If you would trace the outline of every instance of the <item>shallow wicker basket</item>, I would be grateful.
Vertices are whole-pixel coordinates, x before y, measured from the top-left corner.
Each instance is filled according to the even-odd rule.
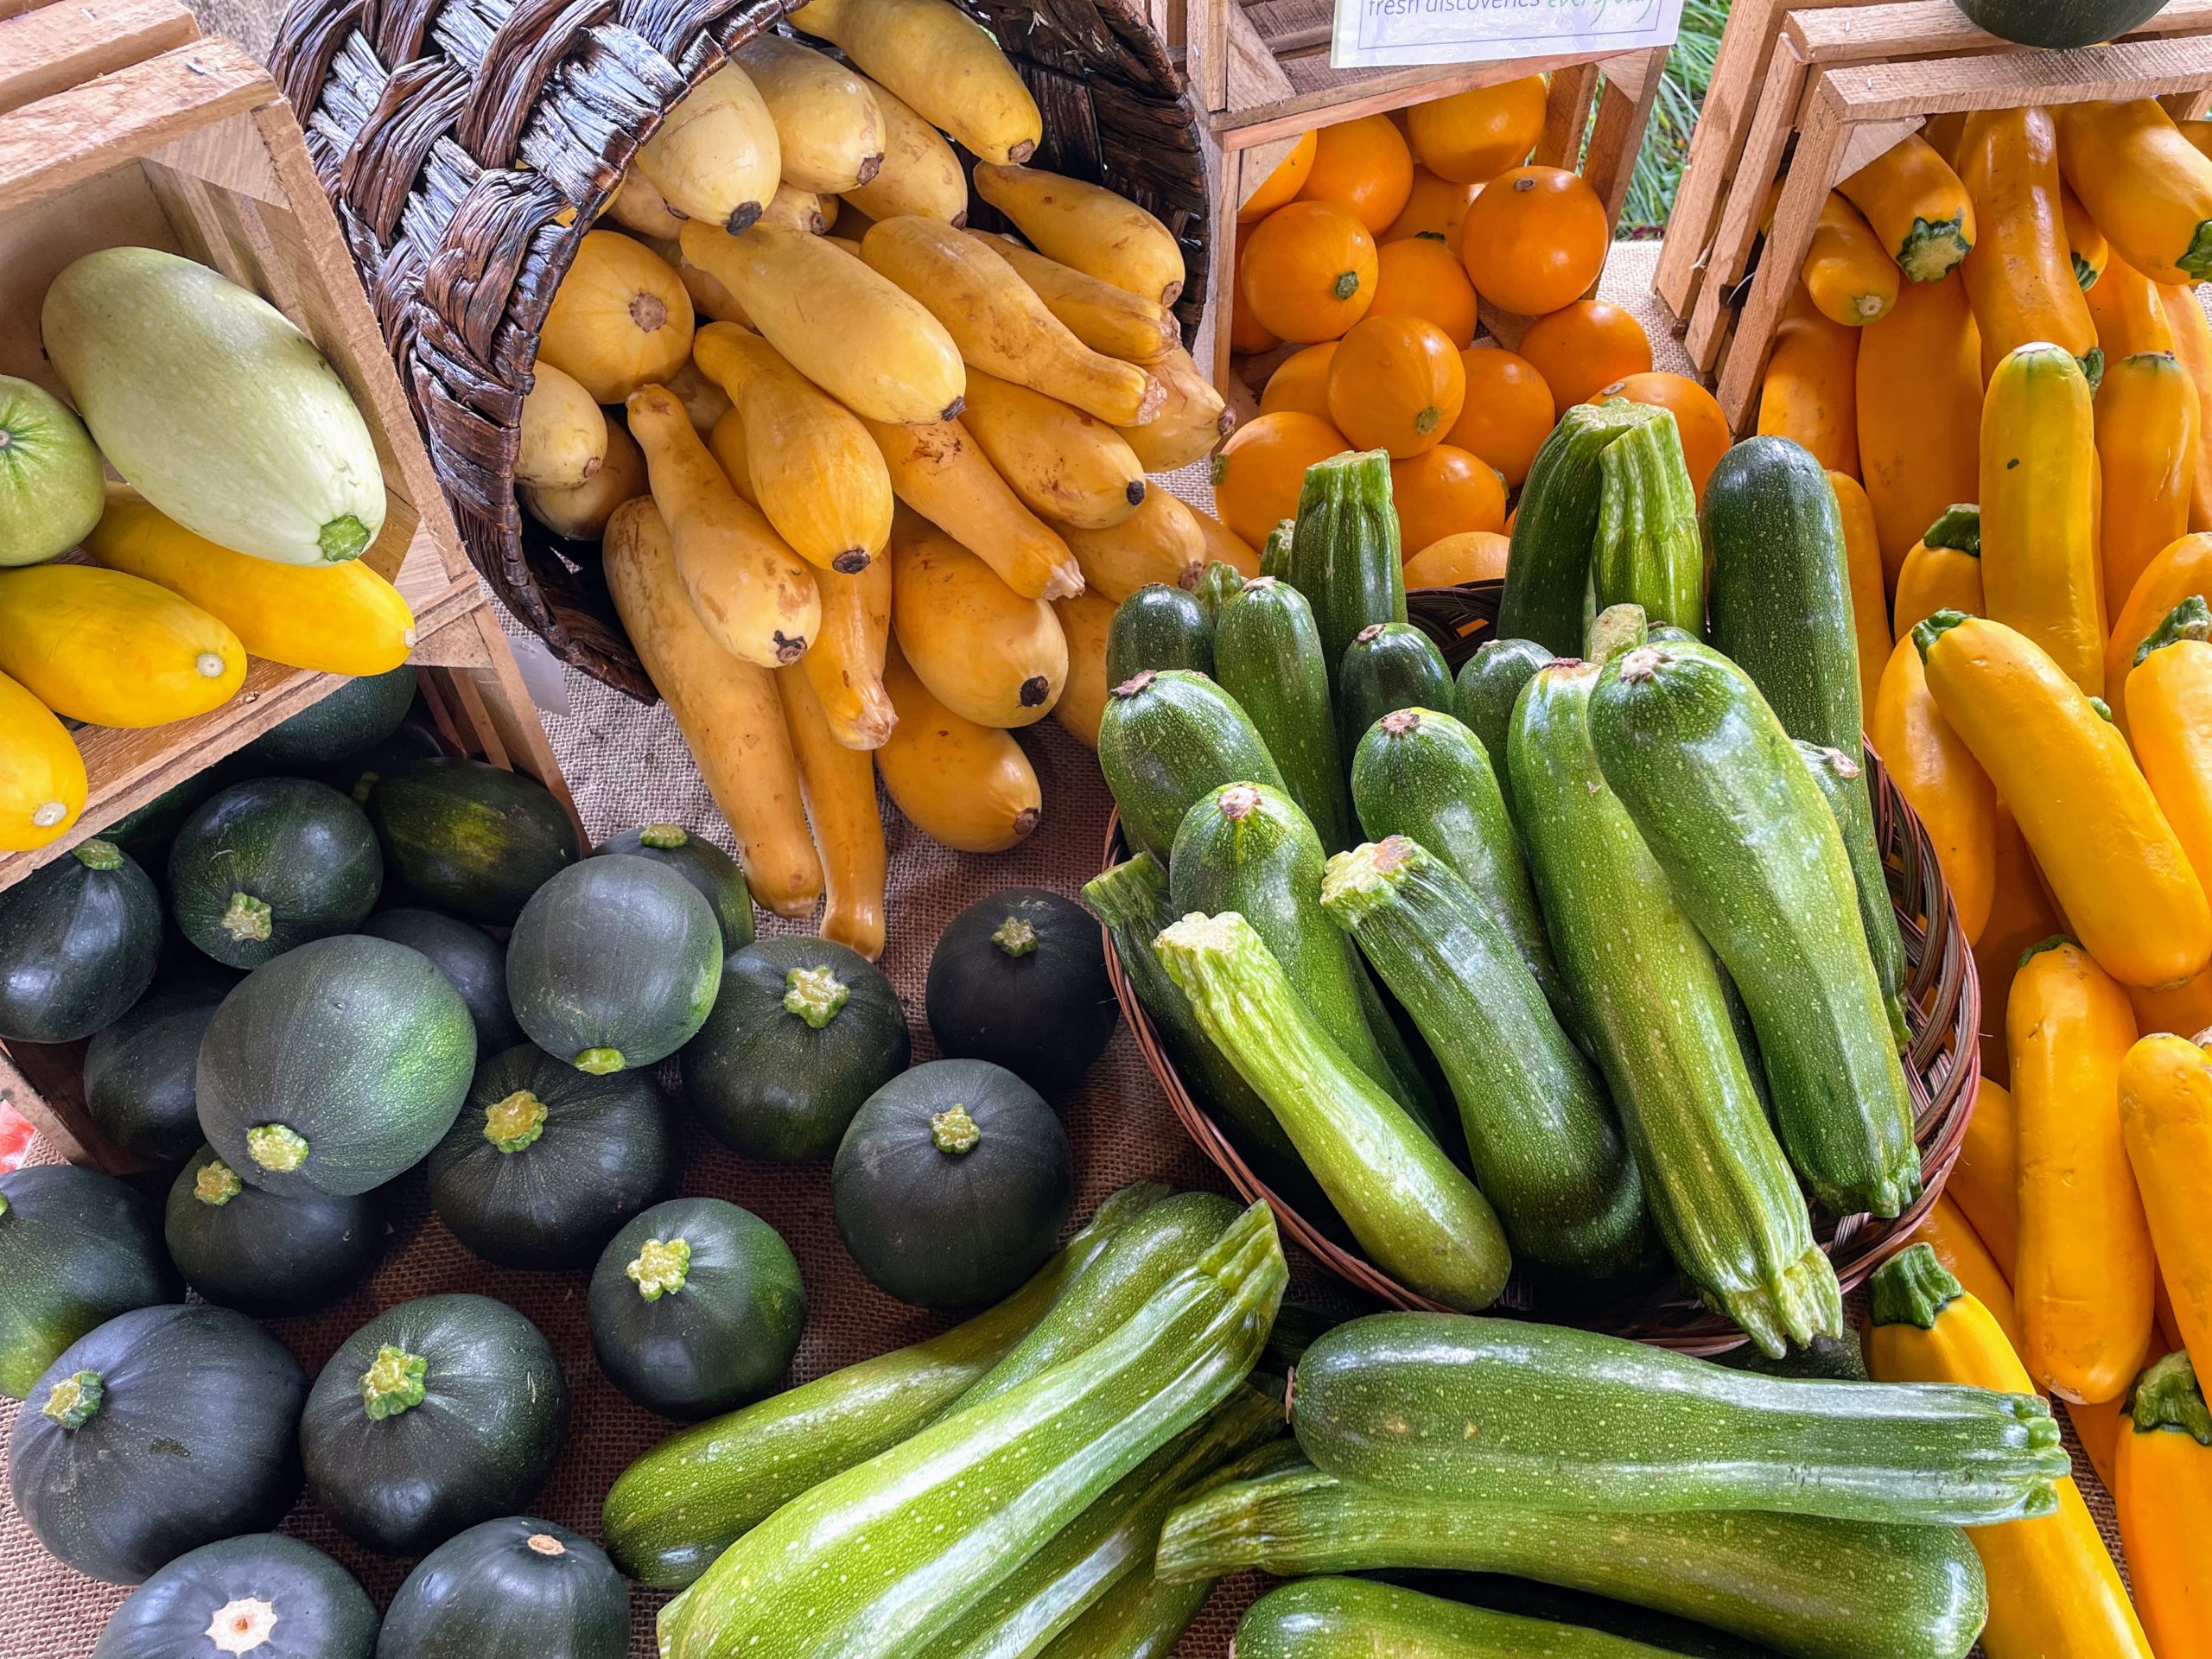
[[[544,314],[578,245],[667,111],[747,38],[786,23],[785,0],[295,0],[280,29],[271,67],[302,121],[315,167],[330,195],[471,556],[505,602],[564,660],[644,701],[655,694],[617,620],[599,572],[596,546],[563,542],[518,511],[512,482],[519,417]],[[1189,337],[1205,308],[1209,237],[1208,175],[1198,126],[1160,41],[1134,0],[959,0],[993,31],[1038,100],[1045,127],[1034,165],[1110,186],[1154,212],[1183,243],[1187,283],[1176,308]],[[976,201],[970,222],[987,229],[1002,223]]]
[[[1904,1247],[1935,1202],[1960,1150],[1980,1081],[1980,993],[1974,963],[1927,833],[1870,749],[1866,753],[1877,829],[1910,968],[1908,1021],[1913,1042],[1904,1058],[1923,1175],[1923,1195],[1904,1215],[1888,1221],[1860,1214],[1839,1219],[1814,1211],[1814,1230],[1847,1293]],[[1187,1090],[1109,947],[1107,965],[1122,1007],[1148,1066],[1192,1139],[1246,1198],[1268,1201],[1285,1232],[1350,1285],[1395,1308],[1450,1311],[1392,1280],[1360,1255],[1337,1228],[1320,1228],[1262,1182],[1217,1121]],[[1497,1306],[1696,1354],[1723,1353],[1747,1340],[1738,1326],[1708,1308],[1676,1277],[1614,1301],[1570,1306],[1541,1294],[1517,1271]],[[1409,618],[1435,639],[1455,669],[1494,632],[1498,582],[1409,594]],[[1128,855],[1117,815],[1109,823],[1103,858],[1109,868]]]

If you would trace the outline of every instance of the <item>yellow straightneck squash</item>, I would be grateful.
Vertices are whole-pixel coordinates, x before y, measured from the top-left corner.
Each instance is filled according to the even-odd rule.
[[[148,728],[203,715],[231,700],[245,677],[246,652],[235,632],[213,615],[166,588],[123,572],[85,565],[48,564],[0,572],[0,672],[20,683],[55,714],[94,726]]]
[[[775,672],[809,823],[823,866],[824,906],[818,933],[874,961],[881,955],[885,936],[886,843],[876,796],[874,769],[868,753],[844,746],[837,740],[804,664]]]
[[[2097,454],[2091,392],[2076,359],[2062,347],[2045,343],[2026,346],[2007,355],[1990,379],[1980,425],[1980,481],[1981,576],[1989,616],[2028,637],[2062,667],[2088,696],[2103,693],[2104,619],[2095,542]]]
[[[83,810],[88,791],[87,773],[79,751],[60,721],[22,684],[0,674],[0,851],[28,851],[48,844],[73,825]]]
[[[1020,162],[1033,154],[1042,137],[1042,114],[1019,74],[985,29],[948,0],[810,0],[794,22],[807,33],[829,40],[872,79],[884,86],[987,162]]]

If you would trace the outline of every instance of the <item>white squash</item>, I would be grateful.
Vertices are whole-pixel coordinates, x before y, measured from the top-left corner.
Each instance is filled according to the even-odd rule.
[[[105,484],[99,456],[84,427],[65,404],[33,382],[0,374],[0,567],[25,565],[49,559],[75,545],[99,521],[105,505]]]

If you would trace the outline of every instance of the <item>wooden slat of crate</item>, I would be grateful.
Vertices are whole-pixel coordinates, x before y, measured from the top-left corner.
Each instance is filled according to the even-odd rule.
[[[2133,41],[2063,53],[2025,51],[1920,61],[1878,63],[1820,71],[1810,89],[1795,153],[1757,273],[1721,370],[1716,394],[1732,428],[1742,433],[1755,416],[1758,392],[1774,335],[1809,246],[1821,206],[1834,182],[1871,157],[1853,147],[1872,134],[1891,133],[1939,114],[2113,99],[2198,94],[2212,86],[2212,33]],[[2177,0],[2173,10],[2202,10],[2203,0]]]

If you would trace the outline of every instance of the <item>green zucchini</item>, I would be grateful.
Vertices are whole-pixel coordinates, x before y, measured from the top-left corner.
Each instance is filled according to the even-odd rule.
[[[1600,527],[1604,451],[1630,430],[1653,419],[1657,411],[1618,400],[1604,405],[1580,404],[1566,411],[1534,459],[1519,499],[1497,622],[1498,639],[1533,641],[1557,655],[1573,656],[1580,650],[1590,614],[1591,560]]]
[[[1451,866],[1509,934],[1519,956],[1561,1017],[1573,1027],[1577,1017],[1554,961],[1521,847],[1507,813],[1501,785],[1505,767],[1504,747],[1491,753],[1462,722],[1432,709],[1415,706],[1386,714],[1369,729],[1352,759],[1351,790],[1361,827],[1372,840],[1402,835],[1418,842]]]
[[[1175,1507],[1162,1530],[1156,1570],[1166,1579],[1217,1578],[1254,1567],[1283,1578],[1397,1568],[1502,1573],[1613,1598],[1751,1638],[1795,1659],[1965,1659],[1987,1614],[1982,1566],[1964,1532],[1956,1527],[1871,1524],[1804,1516],[1735,1511],[1632,1514],[1534,1510],[1483,1503],[1414,1503],[1400,1495],[1340,1481],[1300,1459],[1252,1478],[1226,1483]]]
[[[1206,792],[1234,782],[1253,782],[1282,790],[1285,780],[1243,707],[1208,677],[1189,671],[1145,671],[1110,689],[1102,716],[1096,753],[1132,849],[1166,861],[1185,813]]]
[[[1332,690],[1345,652],[1357,634],[1370,624],[1407,620],[1398,522],[1392,498],[1389,453],[1380,449],[1343,453],[1307,467],[1299,499],[1291,546],[1289,582],[1308,598],[1313,610]]]
[[[1685,461],[1677,423],[1670,412],[1660,410],[1602,451],[1599,521],[1591,557],[1594,603],[1600,613],[1618,604],[1640,605],[1648,618],[1701,634],[1706,620],[1705,558],[1698,520],[1698,499]]]
[[[1583,659],[1600,666],[1610,658],[1648,642],[1649,620],[1642,605],[1624,601],[1605,607],[1592,620]]]
[[[1190,998],[1202,1026],[1268,1103],[1359,1244],[1380,1268],[1421,1294],[1449,1306],[1486,1306],[1503,1289],[1510,1263],[1508,1243],[1486,1198],[1402,1108],[1330,1040],[1251,925],[1236,913],[1188,916],[1161,933],[1158,944],[1169,973]]]
[[[912,1659],[957,1626],[1024,1562],[1151,1454],[1232,1395],[1257,1358],[1288,1274],[1272,1216],[1264,1205],[1254,1205],[1198,1262],[1166,1284],[1133,1319],[1085,1353],[813,1487],[747,1533],[659,1617],[663,1659],[787,1659],[823,1653],[868,1653],[874,1659]]]
[[[1507,753],[1527,815],[1529,861],[1560,972],[1605,1078],[1641,1172],[1652,1217],[1686,1281],[1770,1353],[1844,1327],[1840,1293],[1833,1268],[1814,1239],[1802,1195],[1756,1089],[1755,1065],[1733,1037],[1728,988],[1715,960],[1600,770],[1588,737],[1586,711],[1600,671],[1587,663],[1557,663],[1538,672],[1522,700]]]
[[[1305,1579],[1272,1590],[1252,1605],[1241,1619],[1233,1646],[1237,1659],[1669,1659],[1668,1650],[1588,1629],[1480,1608],[1383,1583],[1348,1578]]]
[[[1449,865],[1406,837],[1395,836],[1332,858],[1322,888],[1321,908],[1357,941],[1363,954],[1410,1014],[1446,1075],[1457,1100],[1476,1179],[1497,1211],[1516,1255],[1534,1263],[1590,1278],[1609,1278],[1648,1259],[1653,1242],[1636,1169],[1597,1074],[1560,1027],[1506,931]]]
[[[1328,851],[1340,850],[1352,842],[1351,814],[1336,727],[1332,720],[1329,677],[1313,610],[1304,594],[1289,584],[1262,577],[1246,585],[1224,606],[1215,622],[1216,675],[1221,686],[1245,709],[1297,802]]]
[[[680,1431],[639,1457],[614,1481],[603,1506],[603,1546],[627,1575],[645,1585],[672,1589],[694,1582],[732,1541],[809,1488],[897,1445],[919,1429],[1013,1349],[1123,1225],[1167,1195],[1155,1184],[1138,1184],[1113,1193],[1050,1262],[1014,1296],[937,1337],[824,1376],[791,1390]]]
[[[1862,925],[1850,860],[1827,804],[1756,685],[1727,659],[1698,646],[1647,646],[1607,664],[1589,698],[1589,734],[1602,770],[1690,918],[1728,969],[1757,1031],[1783,1144],[1816,1199],[1835,1214],[1900,1215],[1921,1190],[1912,1106]]]
[[[1291,556],[1295,528],[1295,519],[1287,518],[1279,522],[1268,534],[1260,553],[1260,575],[1284,581],[1291,580]]]
[[[1885,1523],[1980,1525],[2051,1513],[2069,1459],[2044,1400],[1961,1385],[1832,1382],[1769,1377],[1573,1327],[1440,1314],[1386,1313],[1343,1325],[1311,1344],[1297,1368],[1293,1430],[1315,1466],[1343,1479],[1435,1503],[1480,1498],[1500,1506],[1662,1513],[1698,1509],[1752,1510]]]
[[[1285,974],[1299,999],[1343,1056],[1391,1095],[1433,1138],[1440,1138],[1441,1112],[1424,1089],[1417,1092],[1392,1064],[1385,1046],[1402,1041],[1372,993],[1356,948],[1325,916],[1319,906],[1326,856],[1310,823],[1286,796],[1259,785],[1236,784],[1217,790],[1192,806],[1176,837],[1169,864],[1171,906],[1176,916],[1235,911],[1243,916]]]
[[[1910,1033],[1906,1023],[1904,992],[1909,971],[1876,836],[1862,764],[1843,751],[1798,741],[1795,745],[1829,807],[1852,863],[1859,914],[1872,961],[1883,991],[1892,1038],[1901,1050],[1910,1046]]]
[[[1498,638],[1486,643],[1476,651],[1457,674],[1452,713],[1480,741],[1499,785],[1510,818],[1518,825],[1520,811],[1505,760],[1508,739],[1517,700],[1538,670],[1555,659],[1553,652],[1529,639]]]
[[[1848,1325],[1840,1337],[1817,1336],[1802,1347],[1794,1345],[1783,1355],[1771,1357],[1752,1344],[1745,1344],[1717,1357],[1722,1363],[1769,1376],[1843,1381],[1868,1381],[1869,1375],[1858,1329]]]
[[[1382,716],[1400,709],[1440,709],[1449,702],[1452,688],[1450,673],[1436,647],[1419,628],[1403,623],[1378,623],[1362,629],[1347,648],[1338,671],[1337,712],[1340,752],[1349,760],[1370,728]]]
[[[1193,591],[1209,619],[1217,618],[1221,609],[1244,585],[1246,579],[1237,567],[1224,560],[1210,560],[1202,569]]]
[[[1106,658],[1106,683],[1117,686],[1145,670],[1177,669],[1213,674],[1212,621],[1198,597],[1182,588],[1152,582],[1138,588],[1116,607],[1109,628]]]

